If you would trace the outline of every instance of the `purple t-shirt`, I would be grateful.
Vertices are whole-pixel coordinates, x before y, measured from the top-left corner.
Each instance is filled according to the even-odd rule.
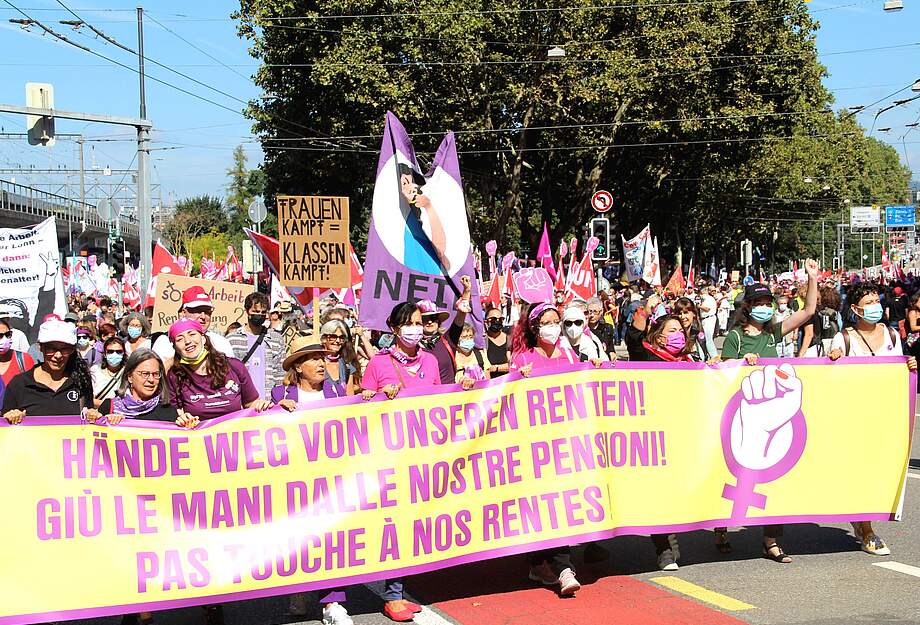
[[[188,381],[184,382],[181,389],[177,389],[178,382],[173,369],[168,372],[167,377],[172,405],[186,411],[202,420],[217,418],[241,409],[247,404],[259,398],[259,394],[244,364],[235,358],[229,358],[229,369],[225,386],[214,388],[211,383],[211,377],[192,373]]]

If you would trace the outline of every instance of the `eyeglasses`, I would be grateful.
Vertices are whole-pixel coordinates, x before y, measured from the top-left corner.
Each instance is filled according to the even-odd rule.
[[[7,338],[11,339],[13,335],[13,334],[11,330],[6,332],[0,332],[0,338]]]
[[[340,335],[326,335],[322,337],[324,341],[344,343],[345,341],[345,337]]]
[[[42,345],[41,348],[42,354],[50,356],[59,353],[66,356],[74,352],[75,348],[69,345],[63,346],[46,345]]]
[[[575,326],[579,327],[583,326],[584,322],[581,320],[568,320],[564,321],[564,327],[570,327]]]
[[[134,373],[146,380],[159,380],[161,377],[161,373],[158,371],[153,372],[147,371],[135,371]]]
[[[587,312],[589,314],[601,314],[602,311],[598,309],[588,309]]]

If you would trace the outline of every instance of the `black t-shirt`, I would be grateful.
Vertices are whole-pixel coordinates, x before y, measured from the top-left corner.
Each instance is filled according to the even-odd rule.
[[[438,362],[441,384],[451,384],[455,383],[456,366],[454,357],[463,327],[452,323],[449,328],[437,341],[431,349],[427,351],[434,355]]]
[[[503,365],[508,363],[508,350],[509,344],[507,338],[505,345],[498,345],[492,342],[487,335],[486,339],[487,357],[491,365]],[[492,377],[499,377],[506,374],[503,372],[499,372],[492,374]]]
[[[595,328],[591,328],[591,332],[603,343],[605,349],[608,354],[615,349],[614,333],[615,334],[613,326],[603,321],[599,321]]]
[[[168,402],[164,403],[162,401],[151,411],[141,416],[133,417],[133,419],[156,421],[175,421],[178,417],[177,409]],[[113,413],[112,406],[112,399],[107,399],[102,404],[98,410],[104,415]]]
[[[906,310],[907,306],[906,297],[902,295],[901,297],[893,297],[889,305],[889,323],[894,324],[898,323],[906,318]]]
[[[2,413],[15,409],[24,410],[27,416],[63,416],[80,415],[83,407],[93,407],[92,387],[84,389],[82,398],[72,377],[68,379],[55,391],[35,380],[34,373],[37,366],[29,371],[18,374],[11,380],[6,389],[3,399]]]

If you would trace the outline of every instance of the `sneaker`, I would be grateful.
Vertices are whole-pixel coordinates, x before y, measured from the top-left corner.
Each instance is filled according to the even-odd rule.
[[[565,568],[560,574],[558,578],[558,582],[560,585],[560,595],[567,596],[573,595],[581,586],[575,577],[574,572],[569,568]]]
[[[590,542],[585,545],[583,557],[584,563],[598,563],[606,561],[610,557],[610,552],[597,542]]]
[[[542,564],[535,566],[531,566],[528,574],[528,578],[533,581],[538,582],[546,586],[552,586],[558,584],[559,580],[553,573],[548,563],[544,562]]]
[[[322,614],[322,621],[323,625],[355,625],[352,619],[348,614],[346,609],[338,603],[334,602],[324,606]]]
[[[679,569],[679,567],[674,557],[674,555],[671,549],[667,549],[658,554],[657,558],[658,564],[658,568],[663,571],[675,571]]]
[[[874,532],[866,536],[862,537],[861,543],[861,547],[863,551],[872,555],[885,556],[892,554],[890,550],[882,539]]]
[[[288,614],[292,616],[304,616],[308,613],[307,598],[306,593],[296,593],[290,596],[289,601]]]

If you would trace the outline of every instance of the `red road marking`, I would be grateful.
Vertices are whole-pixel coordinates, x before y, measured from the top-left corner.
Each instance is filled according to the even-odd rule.
[[[413,577],[408,580],[408,588],[415,596],[432,605],[463,625],[546,625],[575,624],[596,625],[608,623],[635,625],[744,625],[744,621],[626,575],[592,579],[586,568],[578,576],[583,585],[574,598],[560,599],[553,588],[542,588],[526,579],[527,565],[522,557],[510,557],[447,569]]]

